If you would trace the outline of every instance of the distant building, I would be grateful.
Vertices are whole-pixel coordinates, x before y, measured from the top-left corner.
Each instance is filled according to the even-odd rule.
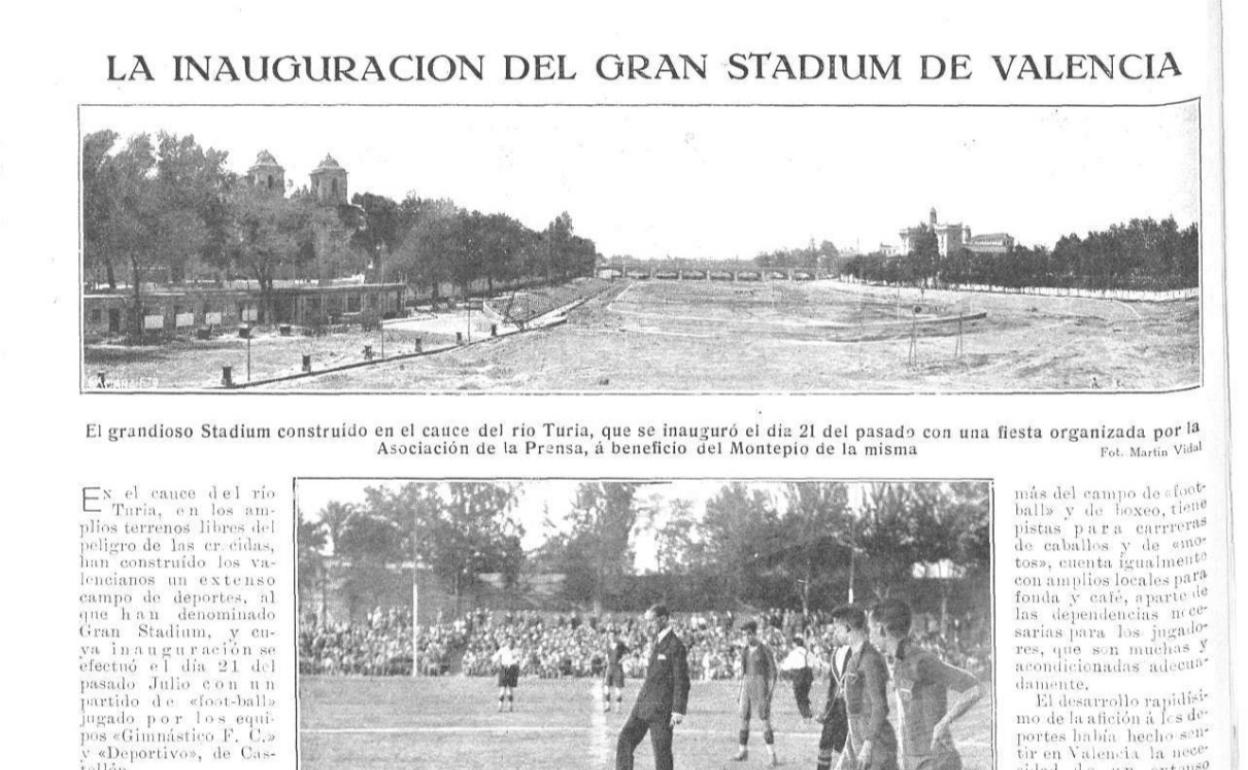
[[[328,153],[318,166],[310,174],[312,193],[318,202],[328,205],[345,205],[348,201],[347,171]]]
[[[360,207],[348,203],[347,171],[329,153],[310,173],[310,193],[320,206],[338,208],[339,220],[349,228],[360,229],[366,226],[364,210]],[[342,244],[335,243],[327,226],[321,224],[316,226],[313,240],[313,249],[316,256],[316,276],[323,284],[335,277],[340,270],[334,263],[335,252],[342,248]],[[369,255],[370,261],[369,268],[372,279],[382,280],[377,264],[372,258],[377,255]]]
[[[142,327],[146,331],[190,334],[201,328],[218,328],[257,323],[308,326],[357,323],[368,318],[402,315],[407,288],[403,283],[362,283],[346,280],[323,285],[293,280],[278,280],[272,292],[272,317],[262,318],[262,295],[254,281],[236,281],[227,286],[193,284],[150,287],[142,293],[142,307],[136,311],[130,290],[88,293],[83,296],[83,329],[86,340],[93,341],[135,329],[135,312],[139,313]]]
[[[270,152],[262,149],[258,154],[255,163],[248,169],[247,176],[252,186],[284,195],[285,191],[285,182],[284,169]]]
[[[970,238],[963,244],[965,248],[975,253],[1002,254],[1011,252],[1015,244],[1013,237],[1007,233],[1002,232],[977,235]]]
[[[932,232],[936,235],[939,257],[944,257],[963,249],[976,253],[991,254],[1007,254],[1014,248],[1014,239],[1007,233],[1001,232],[972,236],[970,227],[961,223],[939,223],[935,207],[929,210],[929,220],[926,228],[921,226],[906,228],[899,231],[901,242],[898,251],[902,254],[910,253],[916,246],[919,238],[926,231]]]
[[[348,205],[348,187],[347,182],[348,172],[328,153],[317,167],[310,172],[310,191],[316,201],[324,205]],[[252,166],[247,171],[247,178],[252,186],[284,195],[286,190],[285,169],[268,150],[261,150]]]
[[[84,293],[84,334],[90,341],[128,332],[139,326],[148,331],[183,332],[258,323],[310,326],[353,322],[376,317],[393,317],[404,312],[405,284],[384,282],[378,269],[360,279],[346,277],[356,274],[356,264],[339,258],[351,248],[342,232],[319,220],[315,225],[311,243],[316,259],[297,268],[283,265],[270,296],[272,315],[266,319],[262,293],[254,280],[225,280],[216,270],[205,267],[175,277],[171,269],[149,271],[139,307],[135,306],[133,289],[124,285],[111,290],[92,285]],[[363,208],[348,203],[347,171],[328,154],[310,174],[310,193],[318,204],[335,209],[346,233],[366,226]],[[285,198],[288,183],[284,168],[269,150],[260,150],[244,178],[253,188]]]

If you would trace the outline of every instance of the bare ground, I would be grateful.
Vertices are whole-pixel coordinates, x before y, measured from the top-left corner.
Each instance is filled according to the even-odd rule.
[[[1199,308],[1197,300],[1149,303],[977,293],[922,304],[922,320],[985,311],[986,318],[962,323],[962,352],[958,355],[957,324],[911,325],[912,305],[881,290],[856,287],[852,293],[833,283],[740,286],[731,284],[637,283],[617,298],[614,291],[574,311],[567,325],[408,362],[397,362],[275,386],[286,389],[461,391],[468,390],[611,392],[762,392],[917,392],[1091,390],[1170,390],[1199,384]],[[913,362],[910,353],[912,328],[916,328]]]

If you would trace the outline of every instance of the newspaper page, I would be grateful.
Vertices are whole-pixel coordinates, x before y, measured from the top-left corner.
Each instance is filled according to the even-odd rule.
[[[14,515],[7,577],[16,750],[4,766],[123,770],[158,768],[703,768],[777,766],[855,769],[1173,770],[1236,766],[1221,12],[1218,2],[956,2],[871,4],[628,3],[92,5],[49,2],[23,8],[2,31],[6,117],[0,132],[3,226],[19,278],[3,352]]]

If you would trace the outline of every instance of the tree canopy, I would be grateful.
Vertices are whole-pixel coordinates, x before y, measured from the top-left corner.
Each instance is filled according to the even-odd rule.
[[[400,201],[369,192],[354,194],[351,205],[323,206],[304,188],[290,194],[252,186],[247,179],[227,170],[227,153],[199,145],[192,136],[138,134],[123,141],[117,133],[105,130],[86,135],[82,142],[84,272],[113,291],[127,281],[136,311],[134,334],[142,335],[143,284],[242,276],[258,282],[266,321],[270,318],[275,280],[286,278],[332,279],[366,272],[373,281],[387,280],[431,287],[435,298],[442,284],[452,283],[467,295],[483,280],[491,293],[497,281],[527,278],[554,282],[591,274],[599,257],[593,241],[576,233],[569,213],[561,212],[542,230],[533,230],[505,214],[464,210],[448,199],[424,199],[412,194]]]
[[[562,574],[561,600],[599,613],[633,605],[638,599],[666,601],[675,608],[794,607],[809,611],[830,609],[849,598],[866,603],[904,591],[948,598],[955,582],[967,601],[984,602],[991,566],[990,489],[985,483],[889,482],[850,485],[842,482],[724,483],[699,502],[644,493],[645,485],[634,482],[597,481],[578,483],[558,513],[548,515],[545,543],[527,554],[522,546],[523,531],[515,519],[521,486],[494,482],[415,483],[366,489],[362,503],[332,503],[300,522],[300,585],[307,586],[337,574],[334,590],[358,597],[381,570],[416,564],[436,576],[456,599],[479,586],[482,574],[500,574],[505,585],[519,587],[525,574]],[[634,560],[644,537],[659,573],[639,575]],[[932,575],[939,575],[939,590],[931,587]]]
[[[860,279],[893,283],[975,284],[1008,287],[1052,287],[1103,290],[1109,289],[1164,290],[1196,287],[1199,280],[1199,233],[1195,223],[1181,229],[1172,216],[1162,220],[1135,219],[1081,236],[1074,233],[1060,237],[1051,249],[1047,246],[1015,246],[1006,253],[976,251],[966,248],[955,249],[942,258],[938,253],[935,236],[926,226],[920,226],[921,237],[915,239],[915,248],[905,255],[887,257],[881,254],[857,256],[844,262],[842,272]]]

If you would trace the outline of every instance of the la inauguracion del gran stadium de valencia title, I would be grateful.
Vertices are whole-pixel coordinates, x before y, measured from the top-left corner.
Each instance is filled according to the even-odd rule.
[[[1174,78],[1183,74],[1172,52],[1008,53],[974,57],[970,54],[866,54],[735,52],[720,56],[698,53],[607,53],[581,60],[568,54],[485,54],[301,55],[295,54],[257,55],[179,54],[158,57],[141,54],[113,54],[106,57],[107,80],[117,82],[235,83],[239,82],[396,83],[430,83],[472,81],[574,81],[583,77],[606,81],[702,81],[719,78],[729,81],[836,81],[967,80],[982,76],[1003,81],[1122,80],[1134,81]]]

